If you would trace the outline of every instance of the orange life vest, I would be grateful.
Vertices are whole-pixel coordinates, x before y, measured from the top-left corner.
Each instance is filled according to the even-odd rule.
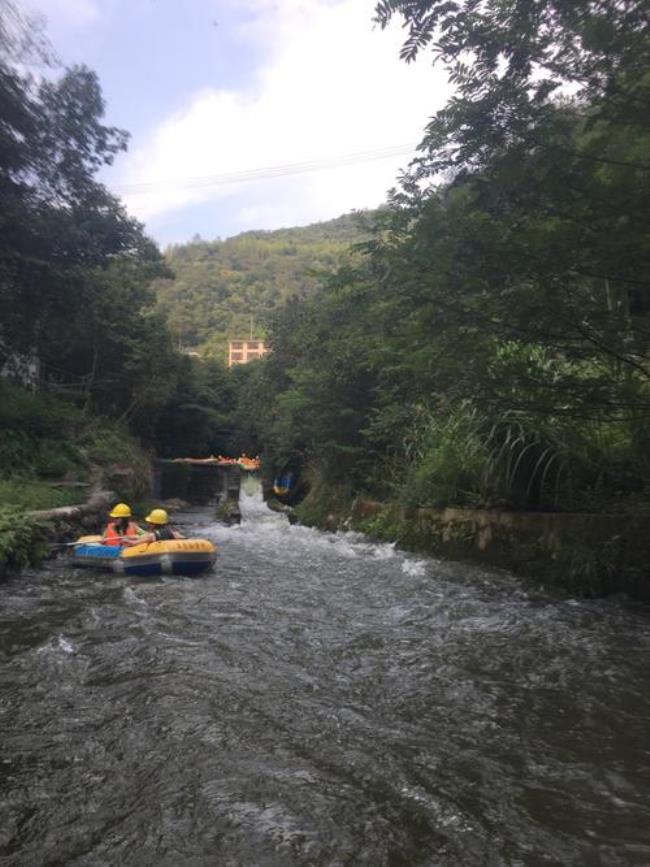
[[[124,537],[126,536],[135,538],[139,533],[139,528],[137,524],[133,522],[129,522],[125,534],[118,533],[116,522],[110,522],[107,527],[104,534],[104,544],[111,546],[120,546],[126,544]]]

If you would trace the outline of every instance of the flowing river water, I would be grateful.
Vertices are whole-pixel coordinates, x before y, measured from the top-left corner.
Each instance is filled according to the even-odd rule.
[[[352,534],[329,534],[288,524],[284,517],[268,512],[257,494],[242,497],[244,524],[232,528],[218,527],[204,510],[183,515],[186,531],[216,540],[221,550],[215,573],[192,579],[136,580],[73,569],[61,558],[0,586],[0,865],[650,865],[650,613],[621,599],[579,601],[549,596],[506,574],[412,556]]]

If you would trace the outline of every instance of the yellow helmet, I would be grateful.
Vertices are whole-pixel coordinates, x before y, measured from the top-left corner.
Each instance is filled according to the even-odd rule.
[[[167,524],[169,520],[167,511],[161,508],[157,508],[152,510],[150,514],[145,518],[146,522],[161,525]]]
[[[109,514],[110,517],[115,518],[125,518],[132,517],[132,513],[130,508],[127,504],[123,503],[118,503],[112,510]]]

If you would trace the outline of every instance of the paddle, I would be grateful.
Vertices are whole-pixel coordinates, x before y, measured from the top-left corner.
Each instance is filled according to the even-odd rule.
[[[75,541],[66,543],[61,542],[57,543],[47,543],[51,547],[68,547],[82,545],[100,545],[106,543],[102,541],[94,541],[90,542],[86,541]],[[136,541],[142,537],[138,536],[122,536],[121,539],[128,541]],[[118,546],[110,546],[114,548]]]

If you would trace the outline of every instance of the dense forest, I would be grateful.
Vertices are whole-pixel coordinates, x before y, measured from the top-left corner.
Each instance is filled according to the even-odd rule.
[[[327,279],[321,291],[281,309],[271,327],[272,356],[255,370],[240,413],[241,430],[254,432],[276,462],[307,465],[318,497],[351,497],[359,492],[409,505],[458,505],[543,510],[647,510],[650,481],[650,33],[647,3],[630,0],[537,0],[533,2],[387,0],[376,7],[381,27],[398,18],[406,26],[403,60],[444,64],[456,93],[428,125],[416,159],[375,221],[362,261]]]
[[[174,278],[156,280],[157,309],[164,314],[179,347],[196,349],[223,359],[227,353],[227,340],[249,336],[252,326],[256,336],[265,337],[271,313],[288,299],[310,297],[320,284],[320,274],[334,270],[353,256],[352,245],[367,237],[363,229],[370,215],[360,213],[309,226],[271,231],[247,232],[229,239],[212,241],[194,240],[188,244],[170,246],[164,256]]]

